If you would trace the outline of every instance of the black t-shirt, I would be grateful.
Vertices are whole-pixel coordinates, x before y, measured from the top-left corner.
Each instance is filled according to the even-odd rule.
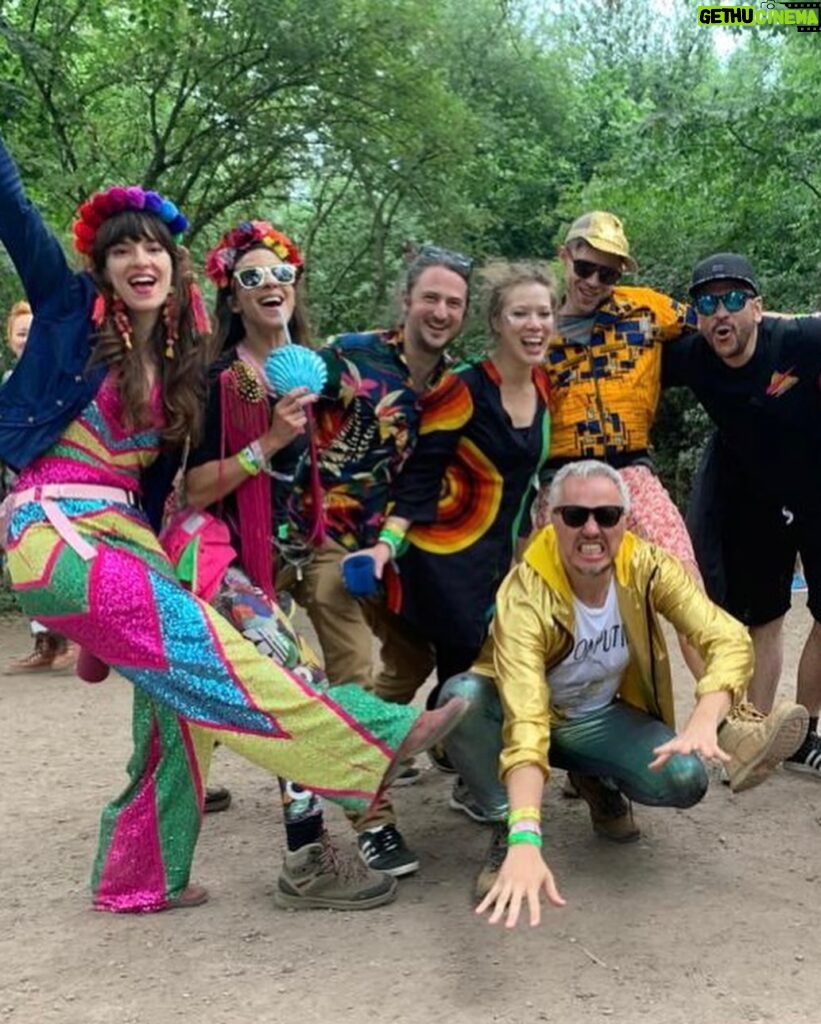
[[[821,378],[821,318],[765,318],[759,326],[756,349],[751,360],[742,367],[730,368],[716,355],[702,335],[693,335],[666,344],[663,349],[663,387],[689,386],[719,430],[724,449],[732,456],[734,470],[738,471],[762,498],[794,508],[821,509]]]
[[[202,439],[199,445],[189,453],[187,468],[191,469],[223,457],[221,390],[220,375],[238,359],[236,349],[232,348],[222,355],[209,369],[209,384]],[[278,527],[288,522],[288,500],[295,477],[303,471],[303,464],[307,455],[307,439],[303,434],[273,456],[269,464],[272,474],[272,534],[276,536]],[[236,492],[232,492],[209,510],[227,522],[232,531],[235,544],[239,544]],[[237,453],[226,449],[224,454],[225,459],[233,456]],[[276,402],[269,397],[269,405],[272,410]]]

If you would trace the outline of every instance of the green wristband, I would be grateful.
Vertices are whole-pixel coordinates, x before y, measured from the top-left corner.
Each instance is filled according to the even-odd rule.
[[[509,847],[516,845],[524,844],[542,847],[543,842],[541,834],[528,831],[519,831],[508,835],[507,843]]]
[[[250,476],[255,476],[259,474],[261,467],[250,445],[242,449],[236,456],[240,466]]]

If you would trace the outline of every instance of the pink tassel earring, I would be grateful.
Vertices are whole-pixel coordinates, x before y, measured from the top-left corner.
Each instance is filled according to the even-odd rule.
[[[206,336],[210,333],[211,327],[209,318],[204,301],[202,292],[193,277],[188,280],[189,300],[196,332],[201,336]]]
[[[124,346],[127,351],[131,351],[133,347],[133,343],[131,329],[131,325],[125,304],[121,297],[115,296],[112,306],[112,319],[116,330],[123,342]]]
[[[107,305],[105,296],[99,291],[94,300],[91,315],[92,322],[96,328],[100,328],[103,324],[106,318],[107,312]]]

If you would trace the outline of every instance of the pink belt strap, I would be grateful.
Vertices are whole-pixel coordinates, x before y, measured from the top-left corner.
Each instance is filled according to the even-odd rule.
[[[56,502],[60,499],[89,500],[98,500],[121,504],[136,505],[136,497],[133,492],[118,488],[99,485],[71,484],[57,485],[44,484],[13,493],[8,496],[0,509],[0,521],[6,525],[10,522],[13,511],[28,503],[33,502],[40,504],[46,517],[62,539],[82,558],[86,561],[93,559],[96,553],[94,547],[81,536],[74,525]]]

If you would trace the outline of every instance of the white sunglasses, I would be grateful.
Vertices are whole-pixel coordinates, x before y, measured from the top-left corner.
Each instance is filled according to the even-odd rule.
[[[234,278],[242,288],[249,290],[262,286],[269,275],[275,284],[290,285],[296,281],[297,275],[297,269],[294,265],[286,263],[267,266],[251,266],[245,267],[235,273]]]

